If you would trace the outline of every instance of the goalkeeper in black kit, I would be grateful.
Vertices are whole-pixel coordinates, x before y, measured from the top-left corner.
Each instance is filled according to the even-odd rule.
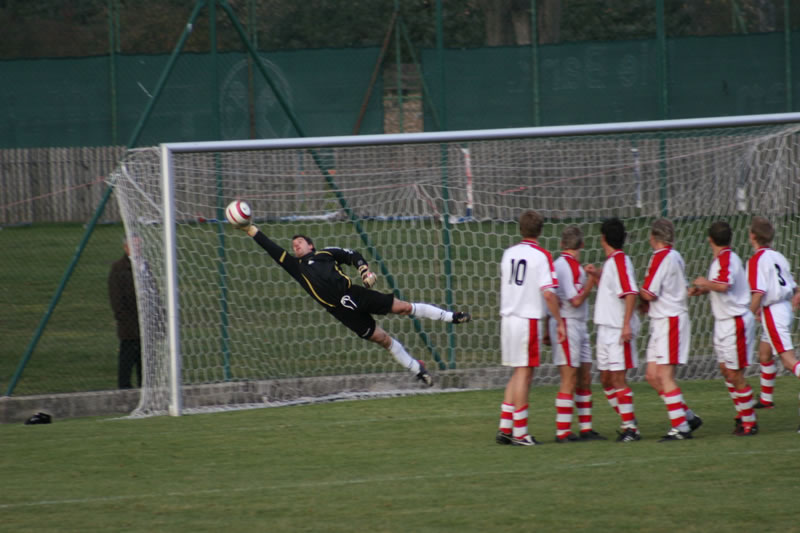
[[[292,238],[293,256],[270,239],[253,224],[238,227],[251,237],[282,267],[300,284],[307,293],[339,321],[362,338],[376,343],[389,350],[395,359],[427,386],[433,386],[433,379],[422,362],[412,357],[401,344],[378,325],[372,315],[383,315],[390,314],[409,315],[458,324],[469,322],[472,317],[468,313],[447,311],[425,303],[410,303],[395,298],[393,294],[379,292],[371,289],[377,278],[359,252],[343,248],[331,247],[316,251],[311,238],[299,234]],[[341,269],[341,265],[350,265],[357,268],[361,276],[364,286],[354,285],[351,280]]]

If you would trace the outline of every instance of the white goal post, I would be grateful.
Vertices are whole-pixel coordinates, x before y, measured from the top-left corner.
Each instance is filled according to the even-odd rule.
[[[518,240],[516,217],[525,209],[538,209],[547,219],[541,243],[557,257],[560,232],[569,224],[579,224],[587,240],[582,262],[602,263],[598,223],[612,215],[624,219],[628,232],[627,248],[640,283],[651,252],[646,236],[653,220],[665,216],[676,222],[677,248],[686,260],[689,279],[705,274],[712,258],[706,237],[711,222],[725,218],[734,228],[734,249],[744,258],[749,257],[746,229],[753,214],[768,216],[778,228],[774,246],[800,267],[800,202],[800,113],[718,118],[412,134],[181,143],[131,150],[109,179],[115,190],[128,236],[137,238],[132,255],[135,267],[144,363],[142,398],[135,415],[168,414],[419,391],[412,378],[380,346],[359,339],[326,313],[251,239],[225,222],[223,211],[228,202],[237,198],[250,202],[257,226],[288,251],[294,234],[311,235],[317,247],[338,246],[360,250],[380,279],[377,289],[402,298],[473,313],[474,321],[460,327],[396,316],[377,317],[380,325],[403,343],[413,356],[425,360],[438,385],[433,389],[500,387],[508,375],[499,365],[498,262],[503,250]],[[693,331],[690,364],[681,370],[680,379],[716,377],[718,369],[710,349],[713,322],[706,297],[691,300]],[[547,363],[536,373],[538,382],[556,382],[558,373]]]

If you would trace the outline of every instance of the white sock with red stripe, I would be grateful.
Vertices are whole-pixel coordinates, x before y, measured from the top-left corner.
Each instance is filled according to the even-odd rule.
[[[449,322],[453,322],[453,312],[447,311],[432,305],[425,303],[411,303],[412,308],[411,315],[417,317],[421,317],[434,320]]]
[[[761,386],[760,397],[761,404],[769,405],[773,403],[773,393],[776,379],[777,371],[776,363],[773,361],[766,365],[761,364],[761,371],[760,382]]]
[[[521,438],[528,434],[528,405],[526,405],[521,408],[513,412],[513,438]]]
[[[607,399],[609,404],[614,410],[618,415],[620,414],[618,405],[617,396],[617,390],[613,388],[604,388],[604,393]]]
[[[634,395],[632,390],[629,386],[624,389],[618,389],[616,392],[617,406],[622,422],[622,428],[636,428],[636,422],[634,410]]]
[[[729,395],[733,401],[734,407],[737,413],[737,418],[740,418],[739,396],[733,384],[726,380],[725,383],[727,390],[728,388]]]
[[[581,433],[591,431],[592,429],[592,393],[590,389],[577,389],[575,395],[575,404]]]
[[[556,437],[563,438],[571,432],[571,428],[574,405],[573,395],[559,392],[557,396],[555,404],[556,408]]]
[[[687,421],[682,394],[679,387],[668,393],[662,393],[662,397],[666,405],[672,427],[684,432],[689,432],[690,428]]]
[[[736,391],[735,387],[733,384],[726,380],[725,385],[728,391],[731,398],[734,399],[736,398],[736,394],[735,396]]]
[[[408,353],[400,342],[393,338],[391,338],[392,343],[389,348],[390,353],[392,354],[397,361],[415,375],[420,371],[420,363]]]
[[[743,389],[737,390],[736,393],[738,401],[738,406],[741,416],[741,421],[744,426],[753,426],[756,422],[756,417],[755,413],[752,389],[749,385]]]
[[[793,374],[797,377],[800,378],[800,361],[798,361],[794,366],[792,370]]]
[[[500,431],[507,435],[511,435],[513,426],[513,414],[515,410],[515,405],[504,402],[501,405],[501,412],[499,428]]]

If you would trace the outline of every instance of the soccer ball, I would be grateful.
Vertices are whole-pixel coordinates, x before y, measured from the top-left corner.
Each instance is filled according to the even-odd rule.
[[[252,213],[250,206],[245,201],[237,200],[230,203],[227,207],[225,212],[227,220],[233,225],[240,227],[249,225],[251,221]]]

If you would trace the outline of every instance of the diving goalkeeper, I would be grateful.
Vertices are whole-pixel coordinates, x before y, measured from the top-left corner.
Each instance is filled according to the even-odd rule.
[[[471,318],[470,314],[463,312],[450,312],[425,303],[410,303],[395,298],[393,294],[379,292],[371,289],[377,278],[359,252],[343,248],[330,247],[317,251],[311,238],[299,234],[292,238],[293,257],[252,224],[237,227],[251,237],[285,270],[302,286],[305,291],[339,321],[362,338],[376,343],[388,350],[398,362],[415,375],[418,380],[428,386],[433,386],[433,379],[422,362],[413,358],[400,343],[378,325],[372,315],[383,315],[390,314],[409,315],[458,324],[469,322]],[[340,268],[342,264],[350,265],[358,269],[365,287],[353,284]]]

